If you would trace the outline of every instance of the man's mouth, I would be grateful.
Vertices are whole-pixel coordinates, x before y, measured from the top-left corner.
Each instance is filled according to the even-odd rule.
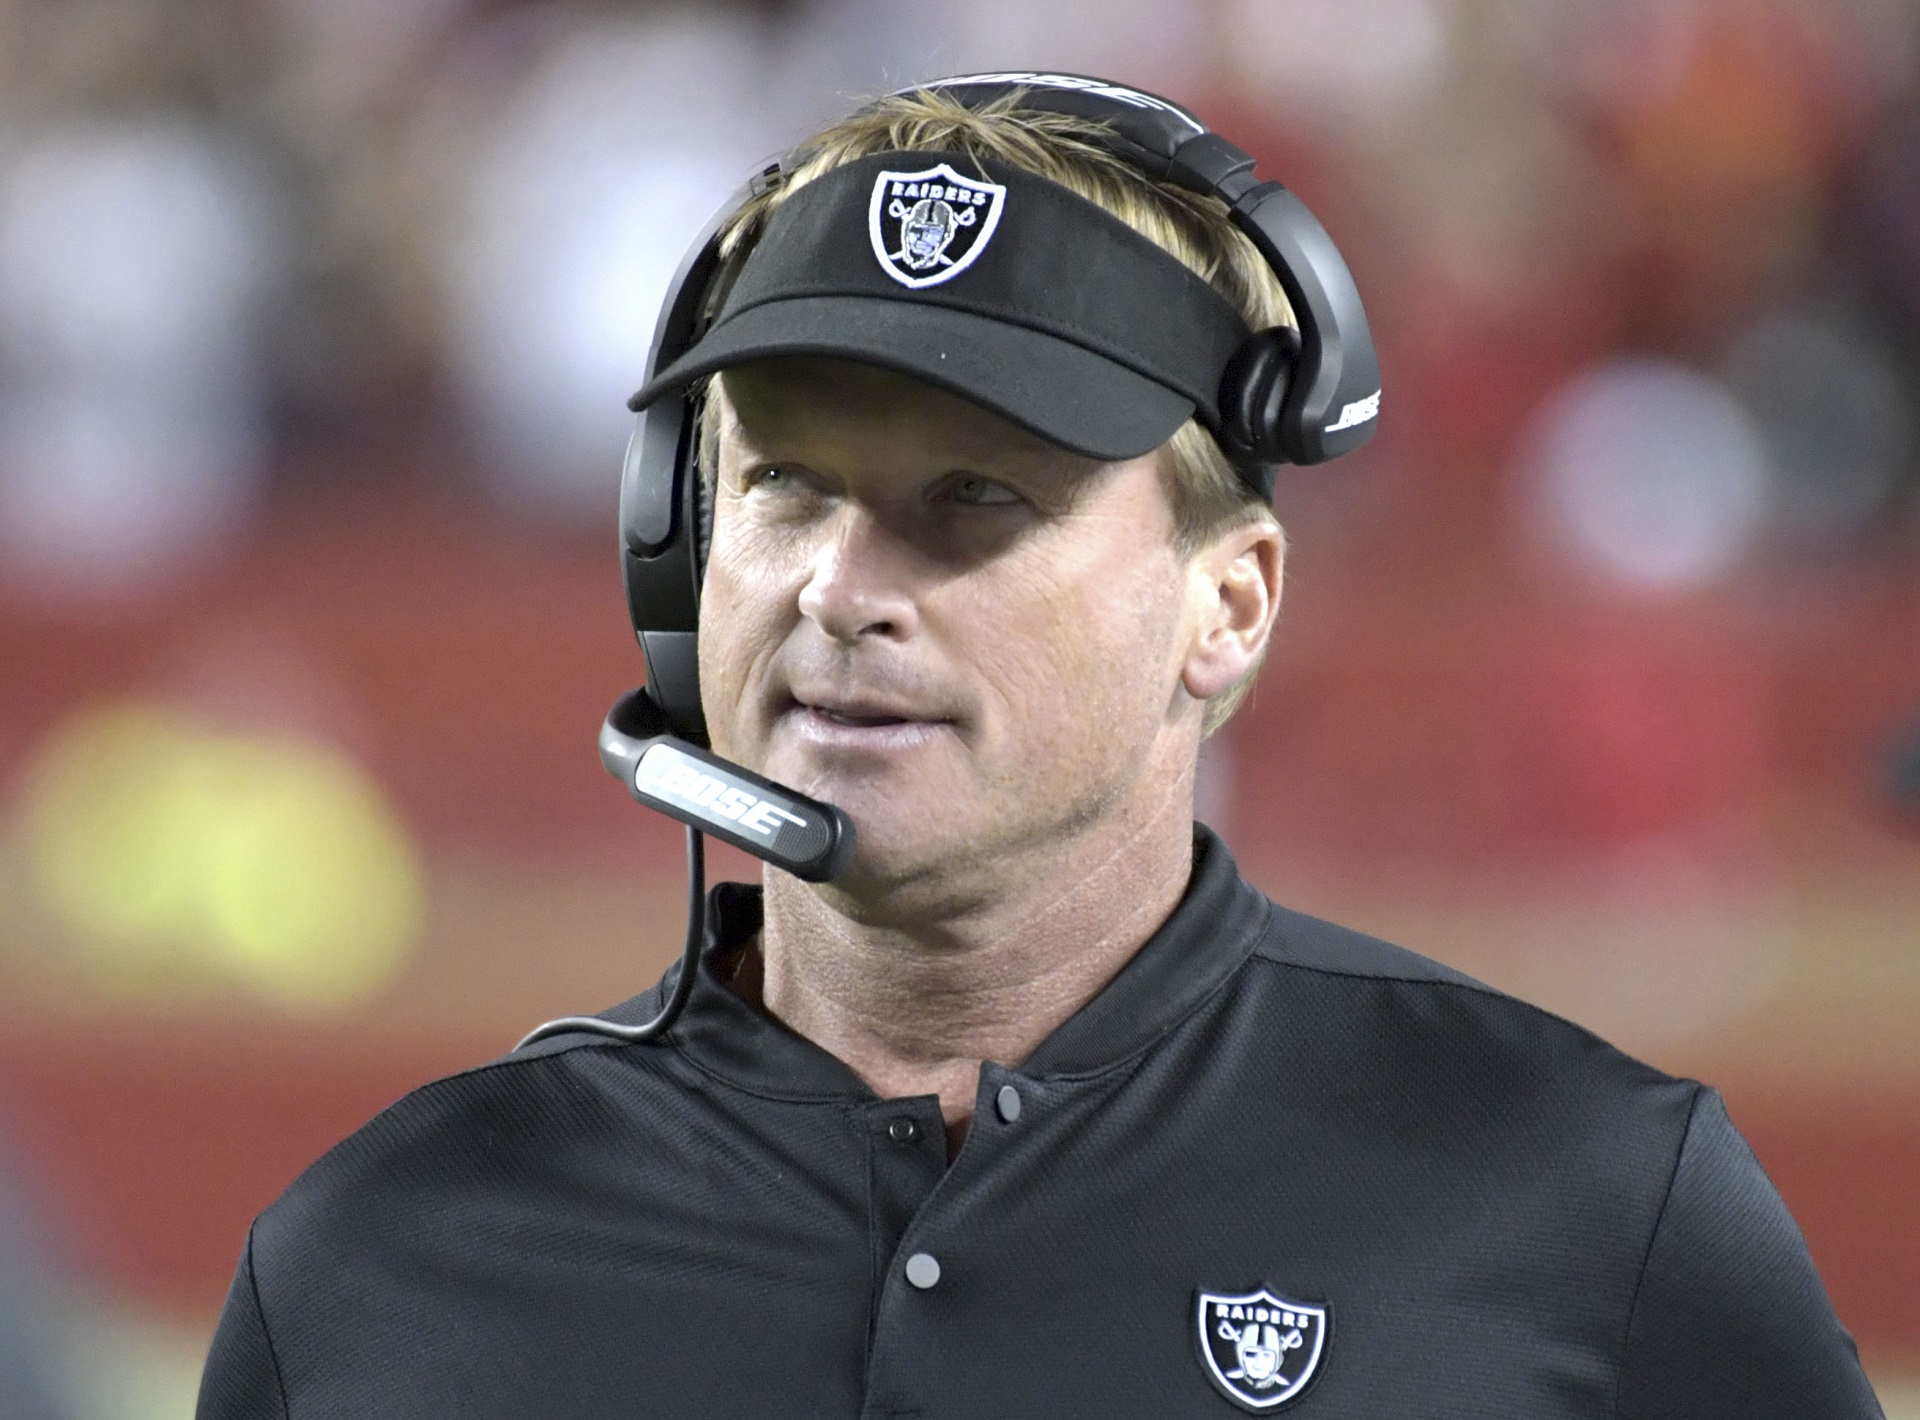
[[[909,723],[909,717],[879,714],[859,714],[845,713],[818,706],[810,706],[803,703],[803,707],[834,724],[864,728]]]
[[[923,712],[914,707],[875,698],[834,695],[807,696],[794,695],[790,706],[818,725],[851,730],[883,730],[899,728],[915,728],[928,729],[949,722],[946,716]]]

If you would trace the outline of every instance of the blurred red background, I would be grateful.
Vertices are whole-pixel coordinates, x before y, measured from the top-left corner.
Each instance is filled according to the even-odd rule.
[[[668,267],[738,175],[860,96],[923,74],[1023,64],[1107,73],[1176,95],[1250,146],[1322,216],[1354,266],[1383,352],[1382,435],[1352,460],[1283,474],[1277,505],[1293,539],[1288,609],[1256,697],[1207,749],[1201,811],[1277,898],[1397,939],[1584,1023],[1659,1066],[1717,1083],[1795,1212],[1894,1414],[1913,1414],[1920,1333],[1920,812],[1893,792],[1897,746],[1920,733],[1920,127],[1914,7],[1894,0],[1333,0],[907,5],[860,0],[691,6],[273,0],[48,8],[0,0],[0,879],[0,1154],[38,1227],[30,1295],[62,1298],[43,1387],[68,1414],[178,1414],[249,1218],[321,1150],[416,1083],[495,1055],[535,1021],[631,995],[670,960],[680,934],[679,840],[603,777],[592,744],[605,707],[642,674],[619,591],[611,513],[625,416]]]

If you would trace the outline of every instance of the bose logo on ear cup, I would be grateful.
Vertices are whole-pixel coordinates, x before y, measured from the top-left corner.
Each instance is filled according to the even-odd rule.
[[[709,818],[725,820],[770,842],[784,823],[805,827],[808,821],[738,785],[728,783],[700,763],[662,743],[649,748],[635,768],[634,785],[640,793],[673,799]]]
[[[1361,400],[1344,404],[1338,421],[1325,427],[1324,432],[1335,433],[1354,427],[1377,417],[1381,391],[1377,391]]]

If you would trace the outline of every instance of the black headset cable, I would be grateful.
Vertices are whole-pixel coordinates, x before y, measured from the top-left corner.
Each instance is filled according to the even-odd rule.
[[[648,1043],[659,1039],[673,1026],[690,998],[705,938],[706,900],[704,873],[704,835],[689,825],[686,830],[689,886],[686,941],[677,976],[666,1002],[656,1016],[640,1025],[626,1026],[597,1017],[570,1016],[548,1021],[530,1032],[514,1047],[517,1051],[551,1036],[575,1032],[597,1034],[628,1044]]]

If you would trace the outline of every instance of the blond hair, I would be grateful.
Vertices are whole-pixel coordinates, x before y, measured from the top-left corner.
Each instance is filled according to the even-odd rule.
[[[1283,288],[1251,240],[1234,225],[1222,200],[1154,180],[1105,146],[1110,131],[1097,121],[1021,107],[1018,91],[975,110],[935,90],[915,90],[881,100],[808,139],[734,216],[721,235],[723,259],[744,254],[782,201],[807,182],[858,159],[884,152],[934,150],[999,161],[1045,178],[1099,205],[1175,257],[1232,303],[1254,330],[1297,325]],[[1269,505],[1243,479],[1207,428],[1191,418],[1168,440],[1162,470],[1173,512],[1175,549],[1185,559],[1235,527],[1271,516]],[[1240,681],[1207,703],[1202,730],[1209,735],[1229,718],[1251,688],[1258,663]],[[700,440],[702,474],[710,481],[715,474],[718,405],[708,400]]]

